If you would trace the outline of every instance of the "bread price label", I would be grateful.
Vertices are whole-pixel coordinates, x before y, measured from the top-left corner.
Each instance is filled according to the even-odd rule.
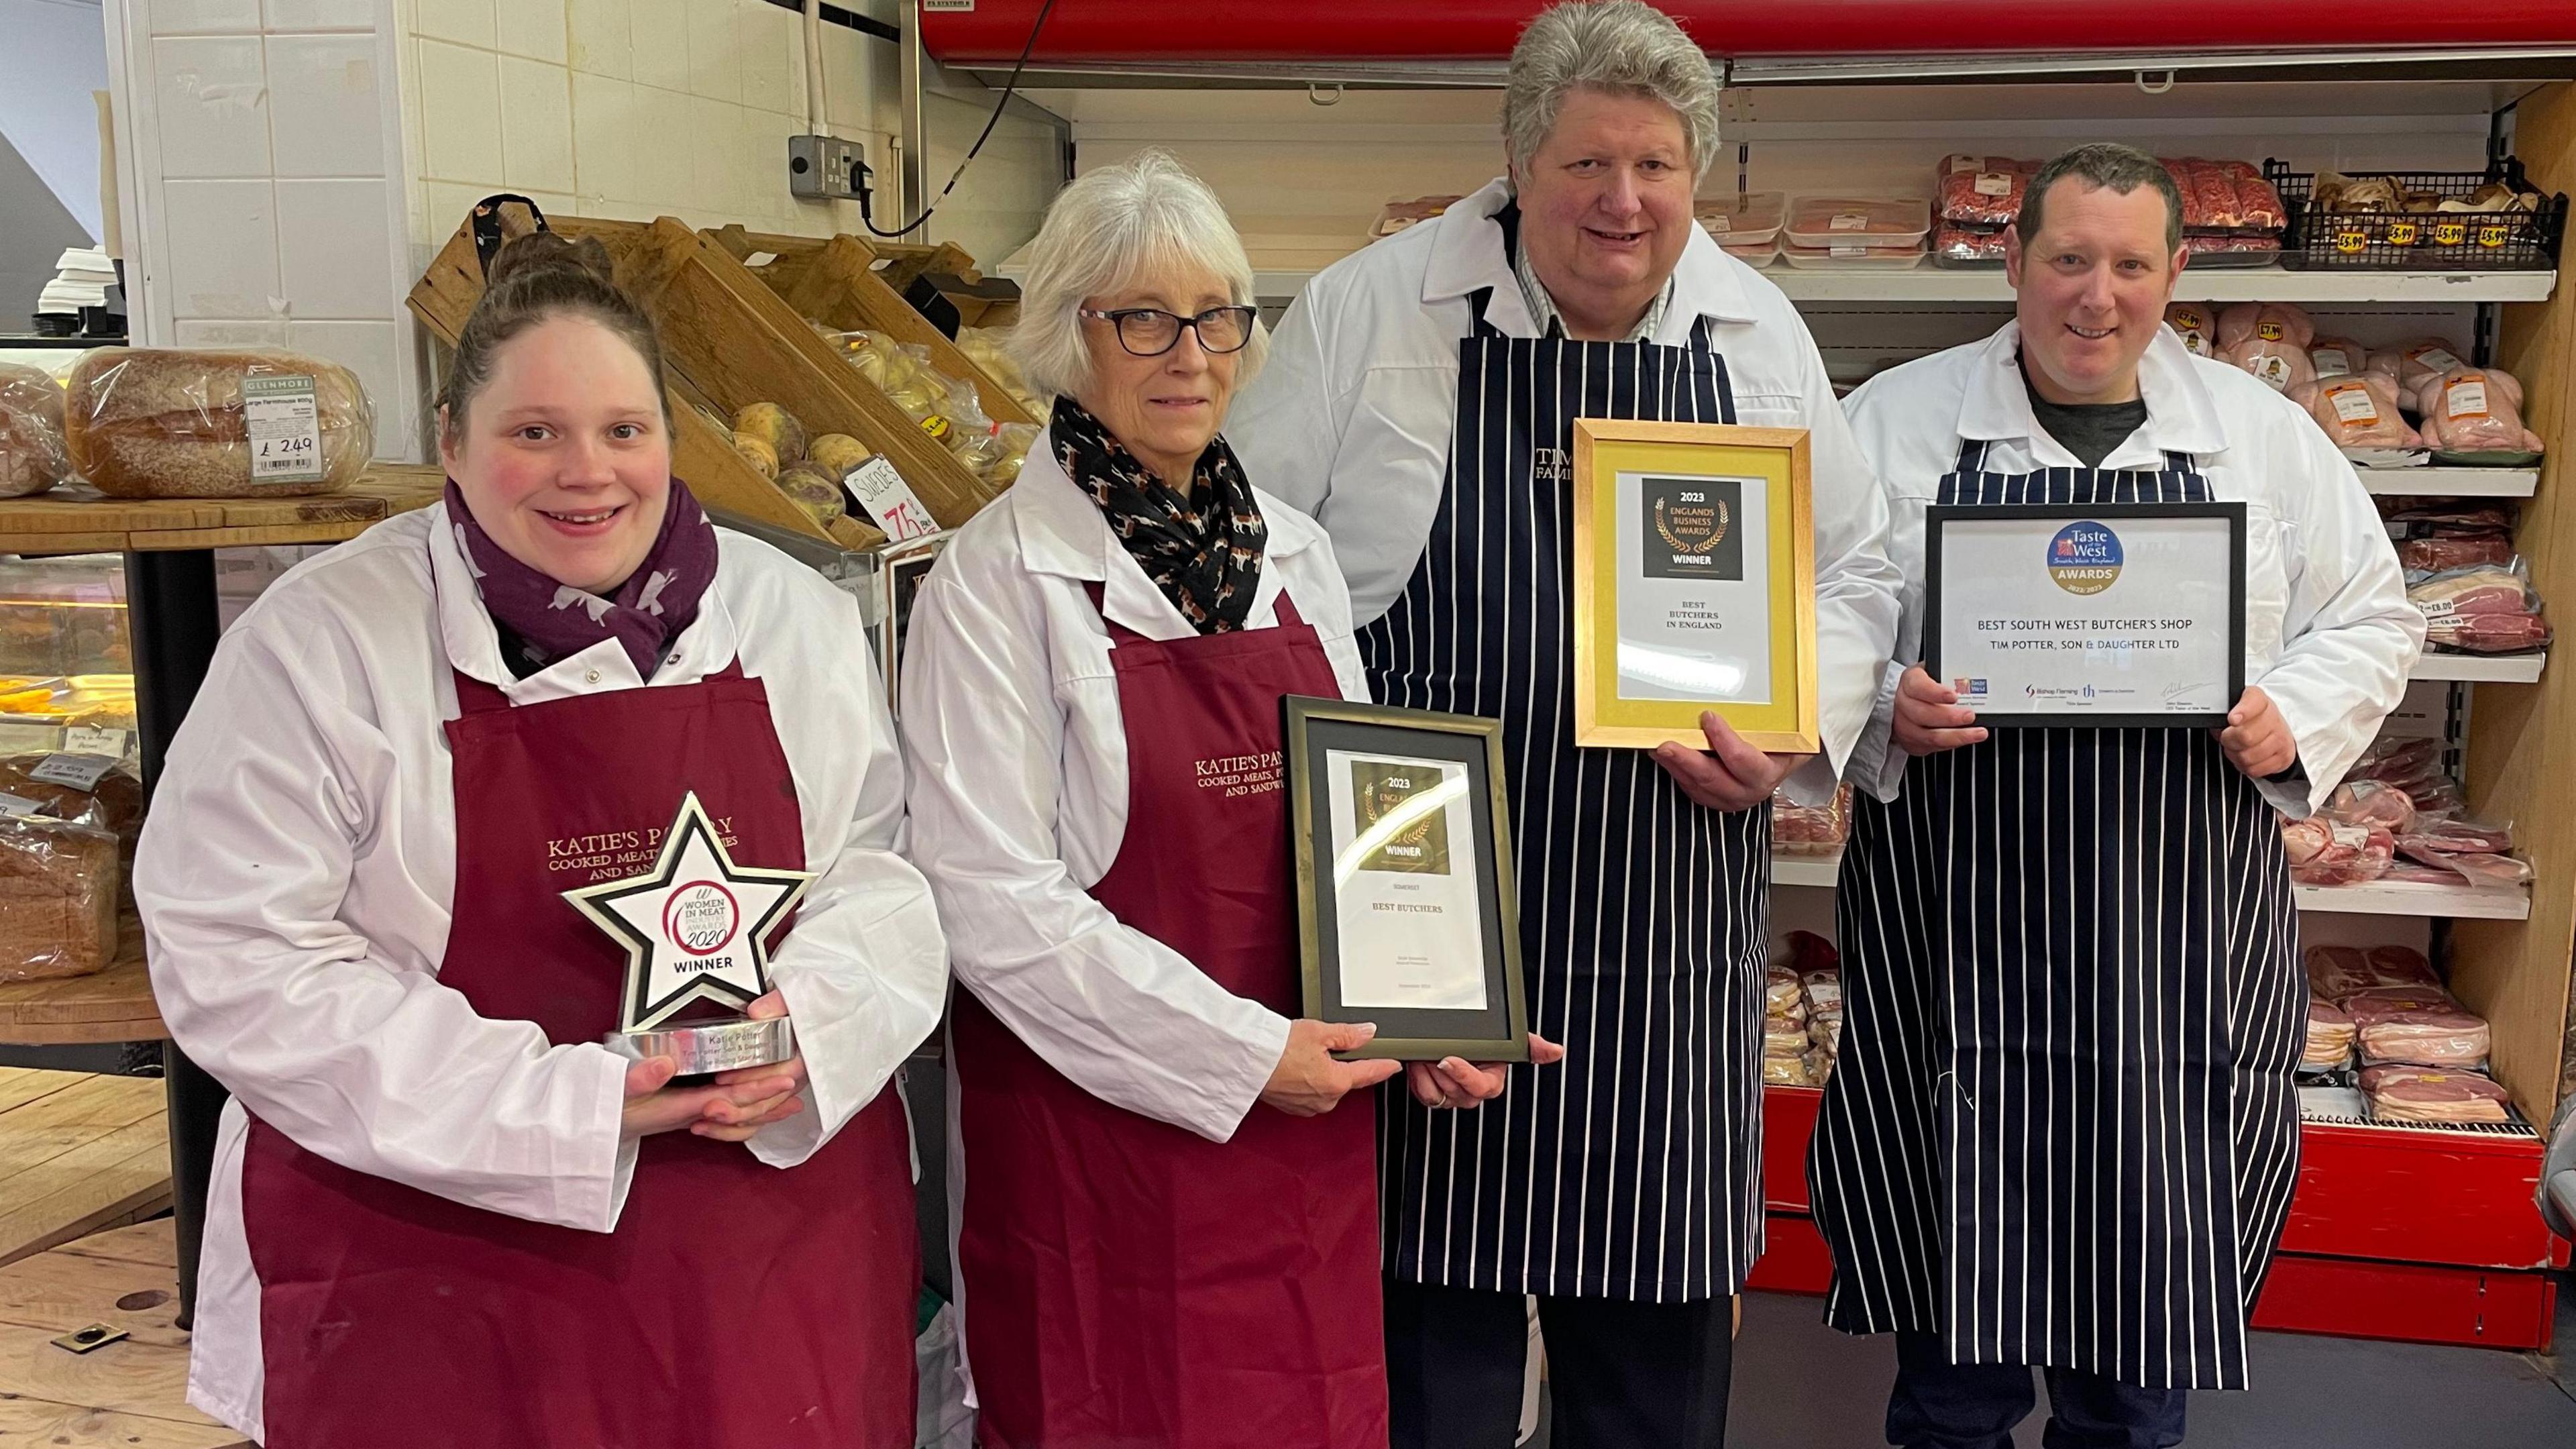
[[[939,532],[939,525],[891,463],[882,457],[871,457],[844,477],[844,485],[890,540],[897,543]]]
[[[65,729],[61,742],[63,752],[69,754],[122,758],[127,750],[131,733],[123,729],[86,726],[72,726]]]
[[[49,756],[26,773],[30,779],[86,791],[93,791],[100,781],[118,762],[113,758],[93,755],[57,753]]]
[[[43,803],[13,794],[0,793],[0,815],[11,816],[33,816],[41,814],[44,808]]]
[[[320,442],[314,378],[309,375],[249,376],[241,383],[247,442],[251,451],[250,483],[257,484],[320,482],[326,477]]]

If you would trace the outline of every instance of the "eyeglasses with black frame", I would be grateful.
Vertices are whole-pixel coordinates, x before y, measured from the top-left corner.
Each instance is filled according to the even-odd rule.
[[[1124,349],[1137,357],[1161,356],[1176,346],[1184,326],[1195,332],[1201,349],[1212,355],[1237,353],[1250,342],[1257,309],[1251,306],[1233,305],[1211,308],[1189,318],[1155,308],[1126,308],[1110,310],[1078,309],[1079,316],[1111,322]]]

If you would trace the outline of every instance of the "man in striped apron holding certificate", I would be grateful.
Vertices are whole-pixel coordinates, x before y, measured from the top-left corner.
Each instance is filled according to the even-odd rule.
[[[1895,623],[1895,576],[1878,548],[1884,505],[1801,320],[1776,288],[1718,248],[1693,222],[1691,196],[1715,149],[1717,93],[1705,55],[1661,12],[1624,0],[1558,6],[1537,17],[1515,49],[1503,115],[1512,176],[1317,276],[1282,324],[1265,374],[1238,409],[1232,437],[1251,475],[1324,521],[1348,580],[1370,683],[1379,701],[1502,719],[1532,1029],[1569,1049],[1564,1066],[1525,1074],[1481,1113],[1432,1113],[1419,1095],[1384,1091],[1380,1138],[1391,1410],[1395,1445],[1503,1449],[1512,1444],[1528,1341],[1525,1295],[1537,1295],[1556,1410],[1554,1443],[1567,1449],[1716,1446],[1724,1433],[1733,1295],[1762,1247],[1758,1059],[1769,874],[1769,796],[1799,760],[1764,755],[1712,722],[1706,752],[1578,750],[1572,746],[1571,432],[1577,417],[1724,422],[1811,429],[1823,757],[1791,783],[1820,799],[1865,722]]]
[[[1891,500],[1890,551],[1907,578],[1901,646],[1850,774],[1862,792],[1838,899],[1847,1022],[1809,1160],[1815,1219],[1835,1256],[1828,1319],[1845,1331],[1899,1335],[1888,1438],[1905,1449],[2001,1449],[2034,1402],[2031,1366],[2047,1370],[2053,1449],[2178,1444],[2186,1389],[2245,1386],[2246,1319],[2284,1219],[2295,1177],[2298,1127],[2292,1073],[2301,1051],[2305,998],[2290,885],[2275,810],[2302,817],[2321,803],[2400,697],[2423,635],[2389,542],[2353,467],[2300,409],[2245,371],[2190,354],[2161,320],[2183,265],[2179,196],[2162,165],[2124,146],[2087,146],[2055,159],[2033,179],[2007,256],[2018,318],[1993,337],[1889,370],[1855,393],[1848,409]],[[1927,505],[2119,506],[2139,502],[2242,503],[2245,512],[2244,687],[2220,728],[1982,726],[1955,686],[1922,669]]]

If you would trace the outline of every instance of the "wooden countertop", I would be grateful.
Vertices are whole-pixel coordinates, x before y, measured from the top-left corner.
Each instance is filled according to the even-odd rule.
[[[336,494],[282,498],[129,500],[107,498],[84,486],[63,487],[32,497],[0,500],[0,553],[48,554],[183,550],[264,545],[324,544],[350,539],[378,521],[437,501],[444,477],[438,466],[377,462],[349,490]]]

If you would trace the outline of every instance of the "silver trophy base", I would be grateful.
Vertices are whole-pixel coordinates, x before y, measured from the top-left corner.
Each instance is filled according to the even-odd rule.
[[[676,1062],[676,1076],[689,1076],[768,1065],[787,1060],[795,1054],[794,1034],[789,1018],[783,1016],[765,1019],[743,1019],[685,1024],[641,1031],[610,1033],[602,1042],[620,1054],[638,1061],[664,1056]]]

